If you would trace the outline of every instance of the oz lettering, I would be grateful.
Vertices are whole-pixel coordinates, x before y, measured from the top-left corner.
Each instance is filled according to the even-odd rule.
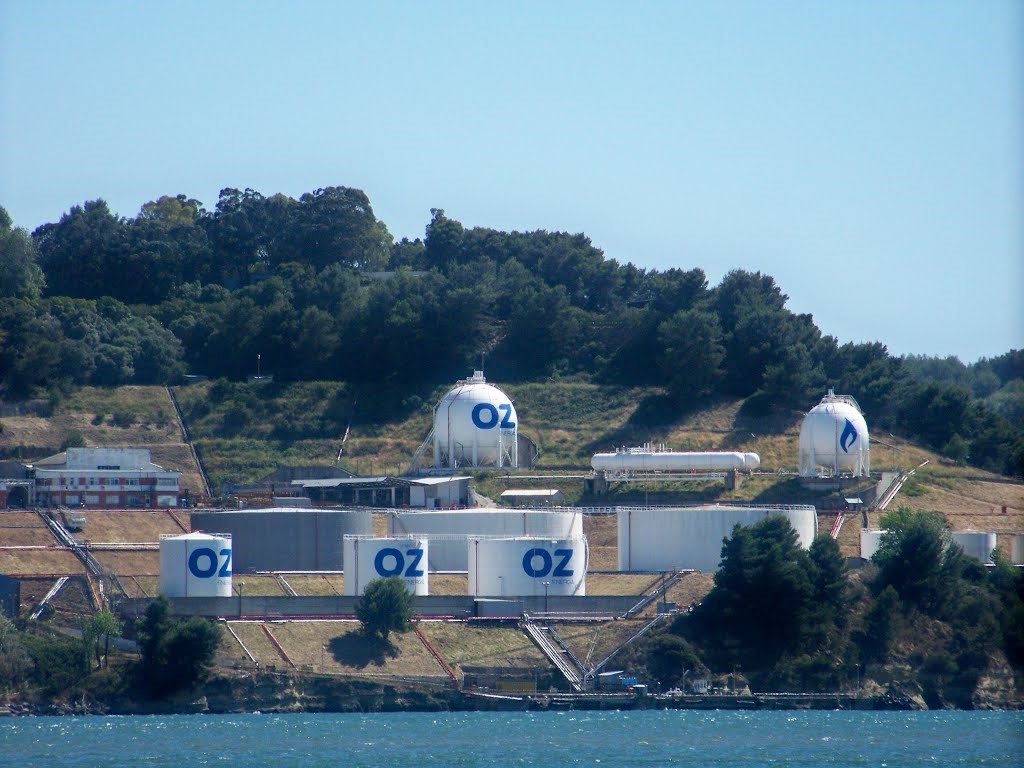
[[[215,574],[219,577],[228,577],[232,575],[230,568],[231,560],[231,550],[227,548],[220,550],[219,556],[213,549],[206,547],[198,547],[189,555],[188,566],[190,573],[197,578],[212,578]]]
[[[525,553],[522,562],[524,573],[533,578],[542,578],[550,575],[555,578],[568,578],[573,576],[573,570],[567,567],[573,555],[573,550],[564,548],[556,549],[553,555],[543,548],[537,547],[529,550]]]
[[[423,556],[423,548],[410,548],[403,554],[399,549],[390,547],[380,549],[374,559],[374,566],[376,573],[383,577],[400,576],[407,578],[418,578],[424,576],[424,571],[419,567]]]

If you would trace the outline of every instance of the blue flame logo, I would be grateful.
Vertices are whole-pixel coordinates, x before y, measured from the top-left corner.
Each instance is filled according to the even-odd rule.
[[[840,437],[839,444],[844,452],[848,452],[849,449],[857,439],[858,434],[856,429],[849,419],[846,418],[845,427]]]

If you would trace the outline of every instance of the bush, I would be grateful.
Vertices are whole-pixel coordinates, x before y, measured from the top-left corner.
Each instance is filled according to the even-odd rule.
[[[356,607],[356,614],[363,627],[364,632],[372,636],[379,636],[381,640],[387,642],[390,632],[408,632],[411,617],[413,596],[408,590],[403,580],[398,575],[386,578],[376,579],[368,584]]]

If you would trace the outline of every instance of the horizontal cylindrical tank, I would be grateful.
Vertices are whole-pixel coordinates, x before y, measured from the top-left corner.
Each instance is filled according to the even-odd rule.
[[[176,536],[161,536],[160,541],[160,570],[159,589],[161,594],[170,597],[230,597],[232,593],[232,537],[225,534],[209,535],[198,532]]]
[[[219,511],[192,511],[191,516],[192,531],[223,532],[231,534],[237,550],[234,571],[240,573],[263,571],[299,571],[344,570],[342,539],[344,535],[372,535],[372,513],[369,509],[349,510],[286,508]]]
[[[481,371],[475,371],[473,377],[458,382],[435,407],[433,428],[435,467],[453,468],[467,466],[481,467],[485,466],[518,467],[518,418],[512,400],[496,386],[487,383]]]
[[[660,571],[674,569],[717,570],[720,561],[723,538],[731,536],[735,525],[751,525],[772,515],[784,516],[796,531],[800,545],[808,549],[817,532],[817,517],[815,507],[807,505],[791,506],[752,507],[716,505],[711,506],[664,508],[619,508],[617,512],[618,534],[618,563],[620,571]]]
[[[594,470],[612,473],[625,472],[702,472],[727,471],[750,471],[758,468],[760,464],[759,455],[755,453],[733,452],[683,452],[656,450],[647,447],[622,449],[612,452],[603,452],[594,454],[591,463]]]
[[[513,537],[534,536],[539,538],[556,539],[579,537],[583,535],[582,515],[578,510],[560,509],[537,510],[533,509],[473,509],[467,510],[411,511],[398,510],[388,513],[388,535],[395,537],[408,536],[425,537],[430,540],[429,567],[430,571],[468,571],[466,539],[471,536],[496,537]]]
[[[344,594],[348,596],[361,595],[369,583],[375,579],[396,576],[402,578],[410,592],[416,595],[429,595],[427,558],[428,552],[428,542],[426,538],[374,538],[346,536],[343,544],[345,564]]]
[[[833,476],[844,474],[866,477],[870,472],[870,444],[866,422],[858,405],[852,397],[844,395],[836,395],[830,390],[820,403],[810,410],[802,422],[800,436],[800,476],[813,478],[821,468]]]
[[[546,539],[531,537],[503,538],[486,538],[472,537],[468,539],[468,569],[470,594],[477,597],[510,597],[532,595],[585,596],[585,579],[587,564],[586,540],[583,536],[574,538]]]

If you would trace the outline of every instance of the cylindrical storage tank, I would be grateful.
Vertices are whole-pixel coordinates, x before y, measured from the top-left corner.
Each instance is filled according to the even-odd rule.
[[[1011,539],[1010,551],[1011,563],[1014,565],[1024,565],[1024,534],[1012,534]]]
[[[481,371],[476,371],[470,379],[459,381],[435,407],[433,424],[434,444],[434,464],[435,468],[478,467],[494,466],[514,468],[518,466],[517,414],[510,398],[496,386],[487,383]]]
[[[426,538],[374,538],[345,536],[344,541],[344,560],[346,564],[344,582],[344,595],[351,596],[361,595],[369,583],[375,579],[396,576],[402,578],[411,593],[418,596],[429,595],[428,576],[428,542]]]
[[[344,569],[342,540],[345,535],[373,536],[372,513],[369,509],[352,510],[293,508],[270,508],[265,509],[218,511],[192,511],[191,526],[193,531],[230,533],[238,549],[232,570],[239,573],[249,573],[261,571],[335,571]]]
[[[881,538],[887,532],[883,530],[872,530],[862,529],[860,535],[860,557],[864,559],[871,559],[878,550],[880,546]]]
[[[230,597],[232,593],[232,540],[230,535],[224,534],[211,535],[200,533],[192,533],[176,536],[160,536],[160,567],[159,590],[161,594],[170,597]]]
[[[473,509],[467,510],[411,511],[391,511],[388,520],[388,535],[394,537],[412,536],[430,539],[429,570],[433,572],[444,571],[466,572],[468,568],[466,541],[469,536],[502,538],[529,537],[552,539],[576,538],[583,535],[582,514],[578,510],[560,509],[551,510],[521,509]]]
[[[843,395],[837,396],[830,390],[828,395],[806,415],[801,426],[800,439],[800,475],[804,477],[814,477],[820,469],[833,476],[843,475],[866,476],[870,473],[870,449],[867,425],[859,407],[852,397]]]
[[[593,470],[611,473],[628,472],[704,472],[727,471],[749,471],[757,469],[761,463],[757,453],[731,452],[683,452],[654,450],[647,447],[641,447],[594,454],[591,461]]]
[[[562,596],[585,596],[585,580],[587,565],[587,548],[585,536],[576,538],[542,539],[530,537],[508,538],[494,538],[472,537],[468,538],[469,590],[471,595],[477,597]]]
[[[619,508],[617,512],[618,534],[618,563],[620,571],[661,571],[677,569],[691,569],[707,572],[717,570],[720,560],[723,539],[731,536],[735,525],[751,525],[772,515],[784,516],[795,530],[801,547],[808,549],[817,533],[817,513],[812,505],[762,507],[714,506],[663,508]]]
[[[966,555],[976,558],[983,564],[989,564],[993,563],[991,555],[997,544],[995,532],[959,531],[951,533],[952,541],[961,547]]]

